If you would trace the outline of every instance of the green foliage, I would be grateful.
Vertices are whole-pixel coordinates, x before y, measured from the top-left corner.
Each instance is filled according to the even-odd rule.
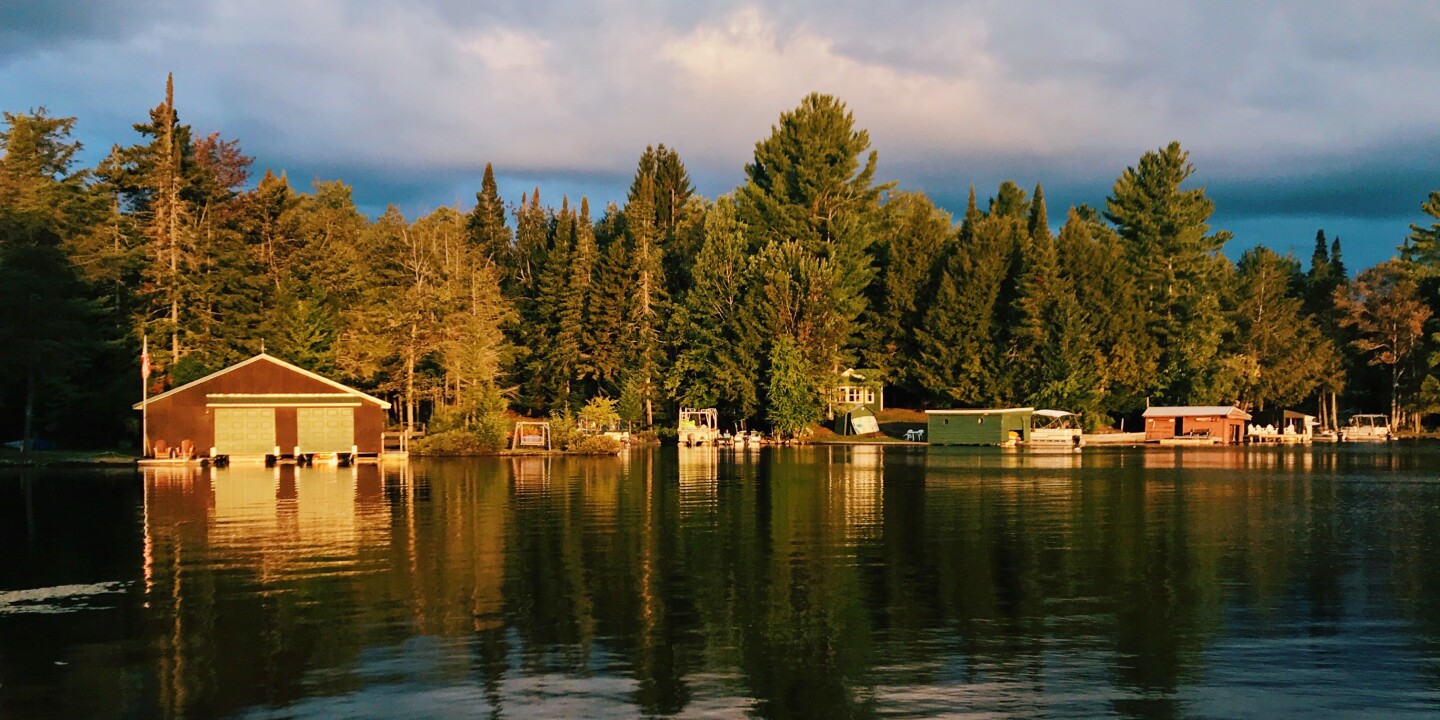
[[[567,449],[586,435],[580,431],[576,417],[567,410],[561,411],[552,411],[548,418],[550,428],[552,445],[557,449]]]
[[[597,396],[590,399],[578,414],[579,423],[592,429],[601,430],[617,426],[621,419],[620,414],[616,409],[616,400],[605,396]]]
[[[1400,249],[1402,258],[1414,263],[1429,275],[1434,276],[1440,275],[1440,222],[1432,223],[1428,228],[1415,224],[1410,225],[1410,234]],[[1421,204],[1421,210],[1430,217],[1440,220],[1440,191],[1432,191],[1425,202]]]
[[[568,444],[567,451],[572,454],[587,455],[619,455],[623,449],[623,444],[615,438],[603,435],[585,435]]]
[[[418,456],[471,456],[495,454],[499,447],[476,431],[461,428],[430,434],[417,440],[410,445],[409,453]]]
[[[6,402],[38,387],[78,418],[77,367],[90,362],[99,376],[125,378],[143,334],[169,387],[204,375],[265,348],[280,357],[395,400],[400,418],[459,435],[436,443],[504,445],[511,403],[527,414],[555,413],[559,445],[575,442],[573,413],[584,398],[615,398],[613,412],[636,423],[660,422],[677,405],[718,408],[728,423],[765,418],[782,433],[798,433],[818,418],[836,371],[847,366],[881,367],[901,401],[968,406],[1034,404],[1084,412],[1088,418],[1128,414],[1151,402],[1294,406],[1345,391],[1360,405],[1388,385],[1396,415],[1440,408],[1439,341],[1426,326],[1440,282],[1440,223],[1412,227],[1398,260],[1348,280],[1338,240],[1317,232],[1309,269],[1260,248],[1246,253],[1235,267],[1220,253],[1230,234],[1211,230],[1212,201],[1188,186],[1194,170],[1178,143],[1146,153],[1117,179],[1102,214],[1084,206],[1070,209],[1058,236],[1052,236],[1044,192],[1005,180],[982,210],[973,187],[959,226],[920,192],[893,192],[876,178],[878,156],[844,104],[829,95],[809,94],[758,142],[741,187],[712,203],[697,195],[679,154],[662,144],[645,148],[623,209],[612,205],[593,223],[587,202],[545,207],[537,190],[523,194],[510,217],[488,164],[472,209],[441,208],[411,220],[392,207],[373,221],[357,209],[351,188],[336,180],[301,190],[270,170],[246,191],[250,161],[235,142],[184,124],[169,86],[164,100],[94,169],[76,169],[75,119],[7,112],[0,139],[0,289],[13,319],[0,321]],[[126,381],[87,408],[122,418],[136,388]],[[15,308],[40,297],[55,315],[44,328],[24,326]],[[1440,220],[1439,191],[1421,205],[1426,215]],[[52,338],[49,325],[76,334]]]
[[[798,437],[811,425],[820,421],[824,405],[822,393],[823,383],[815,369],[806,359],[797,341],[789,336],[783,336],[775,342],[770,355],[770,375],[768,395],[767,419],[775,433],[788,437]]]
[[[1229,265],[1217,254],[1231,235],[1225,231],[1210,234],[1208,222],[1214,206],[1201,189],[1181,190],[1181,186],[1195,171],[1178,143],[1173,143],[1144,155],[1137,165],[1126,169],[1113,187],[1104,216],[1115,224],[1138,287],[1150,334],[1155,337],[1161,350],[1155,390],[1159,400],[1172,403],[1212,403],[1216,401],[1216,376],[1219,370],[1220,346],[1227,331],[1226,316],[1219,303]]]

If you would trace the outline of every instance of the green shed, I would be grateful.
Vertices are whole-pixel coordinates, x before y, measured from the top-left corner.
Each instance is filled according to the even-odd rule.
[[[1007,446],[1028,441],[1034,408],[1009,408],[1005,409],[951,409],[926,411],[928,420],[927,440],[933,445],[974,445]]]

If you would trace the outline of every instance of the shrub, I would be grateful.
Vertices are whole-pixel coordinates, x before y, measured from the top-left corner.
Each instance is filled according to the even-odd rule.
[[[549,417],[552,444],[556,449],[567,449],[584,435],[578,429],[576,418],[567,411],[563,412],[552,412]]]
[[[494,454],[498,446],[487,442],[475,431],[456,429],[428,435],[415,441],[410,447],[410,454],[418,456],[466,456]]]
[[[621,452],[623,447],[620,441],[612,437],[601,435],[584,435],[568,445],[568,451],[575,454],[590,455],[617,455]]]

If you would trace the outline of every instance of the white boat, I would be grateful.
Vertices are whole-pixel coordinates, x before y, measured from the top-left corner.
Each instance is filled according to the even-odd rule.
[[[1079,448],[1085,444],[1079,422],[1079,416],[1065,411],[1040,409],[1034,411],[1031,418],[1031,428],[1027,445],[1033,447],[1048,447]]]
[[[679,417],[677,432],[677,438],[680,444],[685,447],[700,446],[715,446],[720,436],[718,417],[718,411],[714,408],[700,409],[682,408]]]
[[[1346,426],[1339,431],[1339,440],[1343,442],[1382,442],[1393,440],[1393,433],[1390,426],[1388,416],[1380,414],[1353,415]]]

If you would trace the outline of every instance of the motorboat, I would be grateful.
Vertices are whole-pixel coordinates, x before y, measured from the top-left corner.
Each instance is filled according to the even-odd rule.
[[[1348,424],[1340,430],[1338,439],[1342,442],[1386,442],[1394,439],[1388,416],[1381,414],[1364,414],[1352,416],[1349,420]]]
[[[1031,417],[1031,428],[1027,445],[1034,447],[1051,447],[1078,448],[1084,445],[1084,441],[1078,415],[1067,411],[1040,409],[1034,411]]]

